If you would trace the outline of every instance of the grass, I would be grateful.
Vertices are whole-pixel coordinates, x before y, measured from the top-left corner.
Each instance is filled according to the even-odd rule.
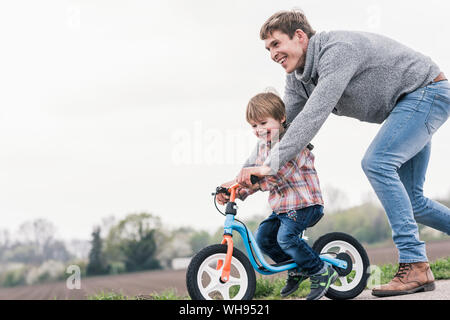
[[[277,300],[281,299],[280,291],[285,285],[286,277],[279,277],[274,277],[268,278],[264,277],[260,277],[257,279],[256,288],[254,299],[258,299]],[[310,290],[310,281],[305,279],[300,285],[298,290],[294,293],[289,296],[290,299],[302,298],[307,296]]]
[[[88,300],[135,300],[135,298],[126,296],[122,293],[117,293],[113,291],[111,292],[106,292],[102,291],[99,293],[94,295],[88,296]]]
[[[111,292],[105,292],[103,291],[97,294],[88,296],[88,300],[186,300],[190,298],[187,296],[182,296],[178,295],[176,289],[170,288],[160,293],[155,292],[148,295],[128,296],[121,293],[117,293],[113,291]]]
[[[88,297],[89,300],[186,300],[191,299],[187,296],[179,296],[176,289],[171,288],[159,293],[155,292],[149,295],[131,296],[127,296],[121,293],[108,292],[108,293],[103,292]],[[271,300],[281,300],[280,291],[285,284],[286,276],[278,277],[257,277],[256,289],[254,299]],[[371,271],[371,278],[369,278],[369,289],[372,279],[380,277],[376,284],[384,284],[389,282],[397,272],[398,264],[386,264]],[[450,256],[431,262],[430,266],[436,280],[450,279]],[[296,292],[289,296],[289,299],[305,298],[308,294],[310,289],[310,281],[306,280],[300,284],[299,288]]]

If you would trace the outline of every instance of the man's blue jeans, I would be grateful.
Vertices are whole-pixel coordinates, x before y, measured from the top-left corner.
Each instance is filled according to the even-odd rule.
[[[312,206],[287,213],[277,214],[274,211],[268,218],[261,222],[256,234],[256,241],[261,251],[277,263],[283,262],[292,259],[295,261],[301,270],[310,275],[319,272],[323,266],[323,262],[320,259],[318,254],[303,240],[299,236],[309,225],[317,221],[323,214],[323,207],[319,205]]]
[[[402,98],[394,108],[369,147],[362,161],[362,167],[385,210],[392,229],[392,236],[399,253],[399,263],[427,262],[425,243],[419,240],[419,236],[417,222],[450,234],[450,209],[443,205],[423,196],[423,187],[427,167],[430,156],[432,136],[441,125],[445,123],[450,114],[450,86],[448,81],[441,81],[418,89]],[[448,175],[448,170],[442,173]]]

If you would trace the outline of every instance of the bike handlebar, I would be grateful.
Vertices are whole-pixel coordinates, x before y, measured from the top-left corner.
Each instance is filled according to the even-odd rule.
[[[215,195],[220,193],[224,193],[228,195],[230,195],[230,192],[233,192],[236,188],[240,186],[241,185],[237,183],[233,185],[227,188],[228,187],[217,187],[215,193],[212,193],[212,195]],[[250,180],[252,184],[256,184],[260,179],[260,177],[254,175],[250,175]]]

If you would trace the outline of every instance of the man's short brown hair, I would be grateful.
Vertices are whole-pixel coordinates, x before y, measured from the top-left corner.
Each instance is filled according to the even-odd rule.
[[[315,33],[315,32],[310,25],[303,12],[294,9],[289,11],[280,11],[274,14],[265,22],[261,28],[260,32],[260,36],[261,40],[265,40],[275,31],[280,31],[288,35],[292,39],[296,30],[301,29],[310,39]]]

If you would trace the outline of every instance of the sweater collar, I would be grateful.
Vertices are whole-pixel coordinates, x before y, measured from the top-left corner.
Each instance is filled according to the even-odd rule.
[[[296,79],[306,83],[310,82],[312,78],[316,78],[318,70],[318,59],[320,48],[320,40],[324,32],[320,33],[312,36],[309,40],[307,49],[306,53],[305,64],[303,70],[297,69],[293,72]]]

